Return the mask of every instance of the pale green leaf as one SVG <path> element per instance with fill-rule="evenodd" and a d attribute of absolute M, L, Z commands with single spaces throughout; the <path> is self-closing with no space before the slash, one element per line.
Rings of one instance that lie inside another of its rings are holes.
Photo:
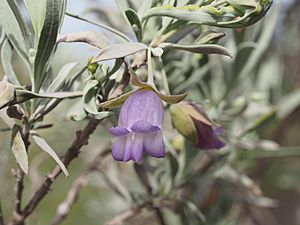
<path fill-rule="evenodd" d="M 53 52 L 56 42 L 58 32 L 60 23 L 60 11 L 62 7 L 62 0 L 47 0 L 46 13 L 44 22 L 40 37 L 34 63 L 34 88 L 36 92 L 38 92 L 45 78 L 46 72 L 50 62 L 49 61 Z"/>
<path fill-rule="evenodd" d="M 8 78 L 8 81 L 16 85 L 20 85 L 12 65 L 12 53 L 13 55 L 12 47 L 7 39 L 5 39 L 2 46 L 1 51 L 1 60 L 3 69 L 5 74 Z"/>
<path fill-rule="evenodd" d="M 46 11 L 46 4 L 47 0 L 24 0 L 25 5 L 28 11 L 31 21 L 33 27 L 35 32 L 35 36 L 38 41 L 42 29 L 45 17 Z"/>
<path fill-rule="evenodd" d="M 67 178 L 69 175 L 69 174 L 65 166 L 61 160 L 59 158 L 53 149 L 49 145 L 37 132 L 33 131 L 31 131 L 31 134 L 32 138 L 37 145 L 44 151 L 50 155 L 56 162 L 59 166 Z"/>
<path fill-rule="evenodd" d="M 132 9 L 129 9 L 125 11 L 125 14 L 135 34 L 138 41 L 141 41 L 143 38 L 143 31 L 141 22 L 136 12 Z"/>
<path fill-rule="evenodd" d="M 68 63 L 63 66 L 56 77 L 50 85 L 47 90 L 47 92 L 54 92 L 60 90 L 66 82 L 68 77 L 70 76 L 71 72 L 73 72 L 74 68 L 80 64 L 76 62 L 71 62 L 73 63 Z"/>
<path fill-rule="evenodd" d="M 232 57 L 228 50 L 224 47 L 219 45 L 213 44 L 190 44 L 192 45 L 184 44 L 179 44 L 167 43 L 163 43 L 159 45 L 159 47 L 169 49 L 174 49 L 187 51 L 195 53 L 208 54 L 217 54 L 224 55 L 228 56 L 232 58 Z"/>
<path fill-rule="evenodd" d="M 137 52 L 142 51 L 147 49 L 147 45 L 146 45 L 142 43 L 138 43 L 126 42 L 128 43 L 123 43 L 111 45 L 104 48 L 102 50 L 97 56 L 93 58 L 92 63 L 102 61 L 120 58 L 122 58 L 126 56 L 131 55 Z"/>
<path fill-rule="evenodd" d="M 15 157 L 17 162 L 22 170 L 27 176 L 28 172 L 28 159 L 27 154 L 26 147 L 21 134 L 21 128 L 16 124 L 12 127 L 11 141 L 10 143 L 11 149 Z"/>
<path fill-rule="evenodd" d="M 9 6 L 7 2 L 7 0 L 1 0 L 0 3 L 0 17 L 1 25 L 3 28 L 6 34 L 8 39 L 10 40 L 14 47 L 23 58 L 24 60 L 28 62 L 27 51 L 28 50 L 26 44 L 25 40 L 22 33 L 21 28 L 20 28 L 17 20 Z"/>
<path fill-rule="evenodd" d="M 4 107 L 8 104 L 14 99 L 14 95 L 15 89 L 13 85 L 7 82 L 1 81 L 0 82 L 0 109 Z"/>

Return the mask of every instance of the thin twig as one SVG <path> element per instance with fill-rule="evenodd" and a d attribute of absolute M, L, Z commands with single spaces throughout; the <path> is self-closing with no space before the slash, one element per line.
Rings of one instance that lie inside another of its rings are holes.
<path fill-rule="evenodd" d="M 10 225 L 18 225 L 22 224 L 29 215 L 33 212 L 40 202 L 47 194 L 51 186 L 55 180 L 60 174 L 62 172 L 59 166 L 56 166 L 51 173 L 47 176 L 42 184 L 32 197 L 29 202 L 25 207 L 21 214 L 19 219 L 14 218 Z M 80 149 L 88 143 L 89 136 L 94 132 L 96 128 L 102 120 L 91 119 L 86 126 L 82 131 L 77 131 L 77 135 L 71 146 L 69 147 L 67 152 L 63 158 L 63 163 L 67 168 L 72 161 L 72 160 L 76 158 L 80 153 Z"/>
<path fill-rule="evenodd" d="M 99 165 L 104 157 L 110 152 L 110 150 L 107 150 L 100 152 L 96 158 L 90 163 L 89 164 L 86 169 L 73 183 L 65 198 L 62 203 L 61 202 L 57 208 L 57 210 L 54 221 L 53 220 L 52 225 L 57 225 L 62 223 L 62 222 L 70 212 L 72 207 L 76 202 L 82 189 L 82 188 L 86 186 L 90 178 L 90 174 L 97 168 L 100 166 Z"/>
<path fill-rule="evenodd" d="M 144 206 L 138 206 L 140 207 L 132 208 L 118 215 L 111 220 L 103 224 L 105 225 L 121 225 L 125 222 L 132 218 L 140 212 Z"/>
<path fill-rule="evenodd" d="M 101 23 L 90 20 L 86 18 L 84 18 L 78 15 L 68 12 L 64 13 L 68 16 L 84 21 L 94 25 L 100 27 L 113 33 L 125 40 L 129 42 L 131 42 L 131 40 L 128 36 L 121 32 L 111 27 Z"/>
<path fill-rule="evenodd" d="M 13 216 L 16 216 L 22 213 L 21 212 L 22 195 L 24 187 L 23 183 L 24 181 L 24 172 L 19 168 L 16 175 L 16 194 L 15 205 L 15 209 L 14 213 L 17 214 Z"/>

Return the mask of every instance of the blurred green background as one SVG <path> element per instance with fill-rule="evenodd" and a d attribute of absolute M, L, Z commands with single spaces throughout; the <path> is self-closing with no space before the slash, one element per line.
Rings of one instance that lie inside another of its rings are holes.
<path fill-rule="evenodd" d="M 234 145 L 237 150 L 232 156 L 232 165 L 239 170 L 243 171 L 259 184 L 266 196 L 278 200 L 279 204 L 263 215 L 262 224 L 300 225 L 300 168 L 299 164 L 300 146 L 300 48 L 300 0 L 291 1 L 277 0 L 276 4 L 263 20 L 257 24 L 245 29 L 225 30 L 227 37 L 220 42 L 234 52 L 236 43 L 247 45 L 257 43 L 258 52 L 241 52 L 232 60 L 224 59 L 220 60 L 220 56 L 210 56 L 209 61 L 221 64 L 222 70 L 230 74 L 237 65 L 245 64 L 253 65 L 251 72 L 240 69 L 241 75 L 237 86 L 232 98 L 228 97 L 225 108 L 231 104 L 239 104 L 238 97 L 247 97 L 251 103 L 247 110 L 237 117 L 233 125 L 232 118 L 225 123 L 225 131 L 235 136 L 234 131 L 249 124 L 242 117 L 257 119 L 273 109 L 278 109 L 278 115 L 269 117 L 262 124 L 253 128 L 255 132 L 249 134 L 251 148 L 259 150 L 259 143 L 252 143 L 256 139 L 268 139 L 274 142 L 263 142 L 264 146 L 271 149 L 274 143 L 278 143 L 283 150 L 281 158 L 270 150 L 264 157 L 254 157 L 244 150 L 247 146 Z M 103 180 L 103 175 L 95 172 L 88 185 L 83 190 L 77 203 L 63 224 L 67 225 L 88 224 L 92 225 L 101 224 L 127 208 L 126 204 Z M 71 165 L 69 169 L 71 175 L 69 178 L 59 177 L 52 187 L 53 191 L 48 194 L 27 224 L 44 225 L 53 220 L 57 205 L 63 200 L 73 181 L 98 152 L 106 148 L 110 141 L 106 127 L 113 125 L 108 121 L 99 126 L 80 156 Z M 45 119 L 49 123 L 54 123 L 54 127 L 41 133 L 53 147 L 60 156 L 74 139 L 76 130 L 82 128 L 86 122 L 72 122 L 66 118 L 66 113 L 75 101 L 67 100 Z M 15 182 L 11 171 L 15 166 L 15 160 L 10 152 L 9 145 L 10 133 L 3 131 L 0 135 L 0 197 L 5 216 L 9 219 L 14 203 L 14 197 L 12 193 Z M 56 164 L 46 156 L 34 144 L 30 154 L 30 171 L 25 183 L 25 202 L 30 198 L 47 173 Z M 88 57 L 97 54 L 96 50 L 83 44 L 63 44 L 58 47 L 54 62 L 54 75 L 65 63 L 76 61 L 86 63 Z M 99 19 L 102 11 L 113 15 L 118 13 L 117 8 L 113 1 L 69 0 L 67 9 L 94 19 Z M 142 187 L 137 181 L 131 163 L 121 164 L 113 161 L 109 156 L 103 163 L 103 167 L 111 173 L 115 180 L 121 180 L 131 191 L 142 192 Z M 99 30 L 91 25 L 66 17 L 62 32 L 75 32 L 87 30 Z M 17 57 L 14 62 L 16 72 L 19 77 L 26 77 Z M 149 217 L 147 224 L 156 224 L 151 215 L 144 214 Z M 218 66 L 214 66 L 209 72 L 218 74 Z M 170 74 L 170 85 L 176 87 L 176 82 Z M 226 114 L 217 116 L 219 120 L 226 121 Z M 127 224 L 141 224 L 137 219 Z M 0 129 L 7 127 L 0 120 Z M 170 216 L 169 221 L 176 221 L 176 217 Z M 122 24 L 114 24 L 126 31 Z M 270 22 L 273 18 L 276 22 L 274 26 Z M 214 224 L 227 224 L 224 218 L 224 223 L 219 222 Z M 219 89 L 213 92 L 217 97 Z M 249 221 L 242 224 L 256 224 Z M 251 80 L 246 82 L 249 75 Z M 0 71 L 0 78 L 4 75 Z M 215 111 L 211 114 L 219 114 Z"/>

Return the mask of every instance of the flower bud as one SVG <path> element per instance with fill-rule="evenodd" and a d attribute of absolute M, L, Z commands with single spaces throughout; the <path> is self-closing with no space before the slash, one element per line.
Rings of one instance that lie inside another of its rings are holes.
<path fill-rule="evenodd" d="M 7 115 L 11 118 L 18 119 L 18 120 L 22 120 L 23 117 L 25 113 L 24 112 L 24 111 L 21 106 L 17 105 L 12 105 L 14 106 L 9 106 L 6 111 Z"/>
<path fill-rule="evenodd" d="M 200 108 L 195 105 L 185 102 L 181 102 L 173 105 L 170 108 L 172 119 L 173 126 L 188 140 L 195 144 L 195 146 L 201 149 L 218 149 L 223 147 L 226 145 L 217 137 L 222 134 L 222 128 L 218 127 L 214 127 L 212 122 Z"/>
<path fill-rule="evenodd" d="M 4 107 L 8 104 L 14 99 L 14 95 L 15 89 L 13 85 L 9 83 L 4 81 L 0 81 L 0 109 Z"/>

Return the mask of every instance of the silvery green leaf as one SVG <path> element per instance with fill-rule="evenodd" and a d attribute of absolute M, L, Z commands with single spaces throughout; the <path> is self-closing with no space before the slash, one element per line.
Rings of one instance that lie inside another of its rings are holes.
<path fill-rule="evenodd" d="M 135 34 L 138 41 L 141 41 L 143 38 L 143 31 L 141 22 L 136 12 L 132 9 L 127 9 L 125 12 L 125 14 Z"/>
<path fill-rule="evenodd" d="M 1 51 L 1 60 L 3 69 L 5 74 L 8 78 L 9 82 L 10 82 L 16 85 L 20 85 L 20 84 L 17 78 L 14 70 L 12 64 L 12 53 L 13 55 L 12 47 L 7 39 L 5 39 L 2 46 Z"/>
<path fill-rule="evenodd" d="M 84 94 L 80 91 L 68 92 L 62 92 L 44 93 L 36 93 L 22 89 L 18 89 L 17 91 L 16 89 L 17 102 L 19 103 L 27 101 L 31 99 L 38 98 L 53 98 L 57 99 L 74 98 L 80 97 Z"/>
<path fill-rule="evenodd" d="M 12 128 L 16 122 L 16 121 L 8 116 L 6 112 L 6 111 L 5 107 L 4 109 L 0 109 L 0 119 L 10 128 Z"/>
<path fill-rule="evenodd" d="M 146 12 L 151 8 L 154 2 L 154 0 L 148 0 L 146 1 L 142 1 L 141 5 L 138 9 L 138 15 L 139 17 L 143 17 Z"/>
<path fill-rule="evenodd" d="M 76 62 L 71 62 L 73 63 L 68 63 L 63 66 L 56 77 L 50 85 L 47 90 L 47 94 L 49 91 L 50 93 L 53 92 L 60 90 L 66 82 L 68 77 L 70 76 L 71 72 L 73 72 L 74 68 L 80 64 Z"/>
<path fill-rule="evenodd" d="M 59 158 L 53 149 L 49 145 L 37 132 L 33 131 L 31 131 L 31 136 L 34 141 L 41 149 L 47 153 L 54 159 L 61 169 L 67 178 L 69 175 L 69 174 L 65 166 L 61 160 Z"/>
<path fill-rule="evenodd" d="M 87 113 L 84 109 L 83 106 L 83 102 L 81 98 L 80 100 L 76 102 L 73 106 L 71 106 L 67 113 L 66 117 L 71 120 L 76 121 L 81 121 L 87 118 L 88 114 Z"/>
<path fill-rule="evenodd" d="M 115 0 L 116 3 L 122 15 L 126 18 L 125 13 L 125 12 L 129 7 L 128 1 L 126 0 Z"/>
<path fill-rule="evenodd" d="M 57 43 L 65 42 L 69 43 L 74 42 L 83 42 L 89 44 L 93 46 L 101 49 L 112 44 L 111 40 L 109 40 L 107 36 L 103 33 L 101 33 L 93 31 L 86 31 L 82 32 L 76 33 L 63 34 L 59 34 L 57 38 Z"/>
<path fill-rule="evenodd" d="M 147 45 L 143 44 L 145 43 L 141 43 L 125 42 L 127 43 L 123 43 L 111 45 L 104 48 L 102 50 L 97 56 L 93 58 L 92 63 L 102 61 L 120 58 L 122 58 L 126 56 L 131 55 L 137 52 L 142 51 L 147 49 Z"/>
<path fill-rule="evenodd" d="M 45 17 L 46 11 L 46 4 L 47 0 L 37 0 L 39 1 L 33 0 L 24 0 L 25 5 L 28 11 L 32 25 L 34 29 L 36 39 L 38 40 L 42 29 Z"/>
<path fill-rule="evenodd" d="M 0 109 L 6 106 L 14 99 L 15 93 L 15 87 L 11 84 L 7 82 L 3 81 L 0 81 Z"/>
<path fill-rule="evenodd" d="M 228 50 L 224 47 L 219 45 L 213 44 L 190 44 L 192 45 L 184 44 L 179 44 L 167 43 L 163 43 L 159 45 L 159 47 L 169 49 L 167 48 L 174 49 L 175 49 L 187 51 L 195 53 L 208 54 L 218 54 L 225 55 L 231 57 L 232 57 Z"/>
<path fill-rule="evenodd" d="M 212 31 L 208 31 L 204 33 L 199 36 L 195 42 L 195 43 L 200 44 L 207 44 L 213 42 L 215 42 L 220 39 L 224 37 L 226 35 L 223 33 Z"/>
<path fill-rule="evenodd" d="M 28 159 L 27 154 L 26 147 L 21 134 L 21 127 L 16 124 L 12 127 L 11 141 L 10 143 L 11 149 L 15 157 L 17 162 L 22 170 L 27 176 L 28 172 Z"/>
<path fill-rule="evenodd" d="M 214 7 L 210 5 L 201 6 L 193 5 L 188 5 L 184 6 L 176 7 L 169 5 L 155 7 L 150 9 L 145 15 L 143 19 L 144 20 L 154 16 L 164 16 L 186 21 L 189 21 L 207 25 L 222 27 L 233 28 L 243 27 L 251 25 L 261 19 L 269 9 L 272 3 L 272 0 L 263 0 L 256 2 L 255 7 L 251 4 L 243 5 L 234 4 L 230 4 L 226 6 L 222 5 L 218 7 Z M 251 1 L 247 1 L 248 4 Z"/>
<path fill-rule="evenodd" d="M 0 17 L 1 25 L 3 28 L 6 34 L 8 39 L 10 40 L 14 47 L 18 52 L 20 56 L 22 56 L 25 61 L 28 62 L 27 51 L 28 50 L 26 44 L 25 40 L 22 33 L 21 29 L 19 26 L 18 22 L 9 6 L 7 2 L 7 0 L 3 0 L 1 1 L 0 2 Z"/>
<path fill-rule="evenodd" d="M 20 9 L 18 5 L 16 0 L 8 0 L 7 2 L 9 5 L 17 21 L 23 36 L 24 40 L 26 44 L 28 50 L 31 46 L 32 48 L 32 42 L 30 33 L 27 25 L 24 19 Z"/>
<path fill-rule="evenodd" d="M 36 92 L 38 92 L 45 78 L 46 71 L 49 65 L 51 56 L 55 46 L 58 32 L 60 23 L 60 11 L 62 7 L 62 0 L 47 0 L 46 13 L 44 22 L 40 37 L 34 63 L 34 87 Z"/>
<path fill-rule="evenodd" d="M 108 71 L 107 76 L 109 77 L 119 70 L 122 65 L 124 62 L 124 58 L 119 58 L 115 60 L 115 64 L 114 65 L 111 69 L 111 70 Z"/>
<path fill-rule="evenodd" d="M 85 110 L 89 113 L 93 114 L 97 114 L 98 113 L 98 109 L 96 101 L 97 101 L 97 96 L 96 96 L 98 92 L 97 87 L 99 84 L 100 83 L 96 80 L 89 80 L 85 86 L 83 92 L 83 106 Z"/>
<path fill-rule="evenodd" d="M 199 7 L 195 5 L 190 5 L 188 6 L 181 7 L 165 6 L 160 6 L 152 8 L 147 12 L 143 19 L 146 19 L 150 17 L 157 16 L 165 16 L 182 20 L 189 21 L 197 22 L 202 24 L 211 25 L 217 24 L 218 21 L 227 21 L 235 18 L 236 17 L 232 14 L 225 14 L 221 16 L 215 15 L 218 13 L 212 10 L 213 7 Z"/>

